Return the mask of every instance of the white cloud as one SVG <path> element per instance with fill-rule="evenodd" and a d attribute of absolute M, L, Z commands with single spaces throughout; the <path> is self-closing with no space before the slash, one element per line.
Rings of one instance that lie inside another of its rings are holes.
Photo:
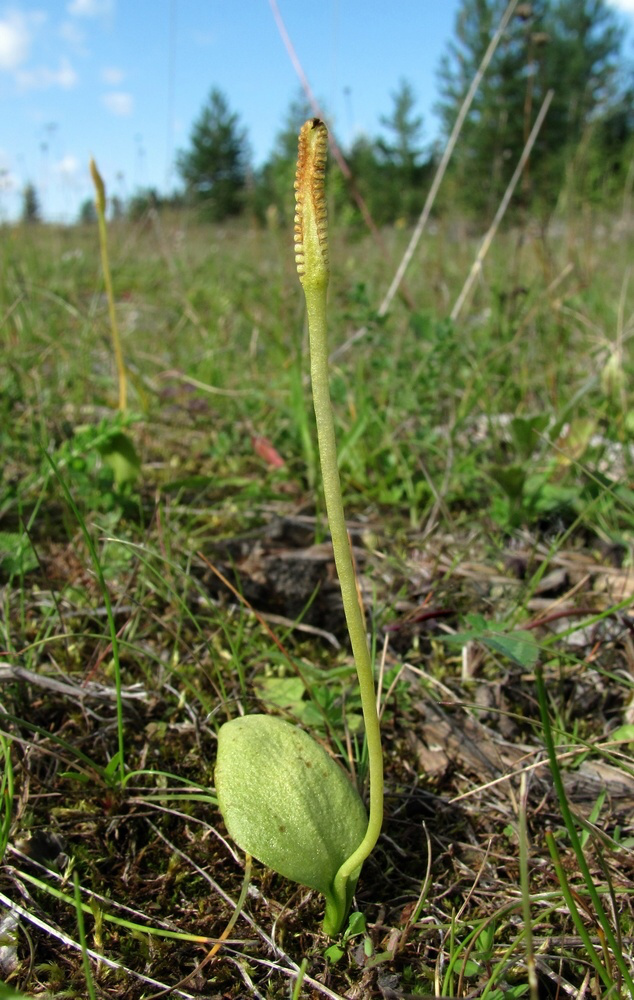
<path fill-rule="evenodd" d="M 611 0 L 612 5 L 616 7 L 622 11 L 629 14 L 634 14 L 634 0 Z"/>
<path fill-rule="evenodd" d="M 66 7 L 67 11 L 71 16 L 86 17 L 96 17 L 109 14 L 113 8 L 113 0 L 69 0 Z"/>
<path fill-rule="evenodd" d="M 0 69 L 10 71 L 17 69 L 28 57 L 31 41 L 31 35 L 27 21 L 23 14 L 16 10 L 9 10 L 0 21 Z"/>
<path fill-rule="evenodd" d="M 48 89 L 52 87 L 58 87 L 68 90 L 73 88 L 78 83 L 78 76 L 67 58 L 63 57 L 59 63 L 59 67 L 55 70 L 48 67 L 42 66 L 27 70 L 18 70 L 15 77 L 20 88 L 24 90 L 43 89 Z"/>
<path fill-rule="evenodd" d="M 54 167 L 54 171 L 66 179 L 73 179 L 79 174 L 81 167 L 79 160 L 71 154 L 67 154 L 58 161 Z"/>
<path fill-rule="evenodd" d="M 103 82 L 110 86 L 116 86 L 120 84 L 125 77 L 125 73 L 117 67 L 112 66 L 110 67 L 106 67 L 102 70 L 101 75 Z"/>
<path fill-rule="evenodd" d="M 117 116 L 124 117 L 131 115 L 133 110 L 133 98 L 129 93 L 117 91 L 113 91 L 104 95 L 102 99 L 104 106 L 113 114 Z"/>

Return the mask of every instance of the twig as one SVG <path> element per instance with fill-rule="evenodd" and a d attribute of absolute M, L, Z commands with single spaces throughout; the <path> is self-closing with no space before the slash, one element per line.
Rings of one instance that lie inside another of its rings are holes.
<path fill-rule="evenodd" d="M 74 698 L 79 702 L 87 700 L 94 700 L 100 702 L 116 701 L 117 693 L 115 688 L 103 686 L 92 682 L 80 685 L 60 681 L 47 675 L 38 673 L 0 660 L 0 683 L 13 680 L 17 680 L 64 695 Z M 147 701 L 148 694 L 141 684 L 136 684 L 130 687 L 121 689 L 121 698 L 129 700 L 140 700 Z"/>
<path fill-rule="evenodd" d="M 547 93 L 520 158 L 490 227 L 483 240 L 473 265 L 461 292 L 456 301 L 450 315 L 452 321 L 456 320 L 473 285 L 482 268 L 482 263 L 496 234 L 499 225 L 504 215 L 512 197 L 516 186 L 527 162 L 555 92 L 551 89 Z"/>

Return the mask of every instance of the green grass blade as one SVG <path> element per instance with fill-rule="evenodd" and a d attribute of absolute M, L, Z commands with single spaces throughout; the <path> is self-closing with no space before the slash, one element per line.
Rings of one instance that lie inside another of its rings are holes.
<path fill-rule="evenodd" d="M 627 967 L 617 940 L 594 883 L 577 831 L 575 822 L 569 805 L 560 770 L 550 719 L 542 668 L 538 666 L 535 672 L 537 691 L 544 738 L 549 759 L 552 776 L 562 815 L 578 865 L 599 922 L 612 953 L 613 958 L 632 996 L 634 997 L 634 981 Z"/>
<path fill-rule="evenodd" d="M 79 526 L 87 546 L 99 584 L 105 605 L 110 635 L 115 678 L 116 700 L 117 737 L 118 745 L 118 770 L 120 783 L 123 784 L 125 777 L 125 755 L 123 707 L 119 642 L 109 591 L 97 551 L 85 521 L 78 508 L 67 484 L 60 474 L 54 461 L 48 452 L 43 452 L 51 467 L 54 475 Z"/>

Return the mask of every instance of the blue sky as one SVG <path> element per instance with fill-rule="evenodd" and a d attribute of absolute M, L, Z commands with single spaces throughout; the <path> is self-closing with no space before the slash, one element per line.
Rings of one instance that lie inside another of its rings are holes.
<path fill-rule="evenodd" d="M 299 92 L 298 80 L 280 37 L 268 0 L 17 0 L 0 4 L 0 219 L 15 218 L 20 210 L 22 189 L 28 180 L 36 184 L 45 218 L 74 222 L 81 201 L 92 194 L 88 171 L 89 157 L 94 155 L 110 193 L 127 197 L 139 187 L 154 186 L 165 192 L 178 184 L 174 161 L 177 150 L 187 146 L 190 129 L 212 87 L 222 89 L 247 130 L 256 166 L 267 158 L 290 102 Z M 432 142 L 439 128 L 433 114 L 438 63 L 451 35 L 459 0 L 278 0 L 280 12 L 315 93 L 326 102 L 343 146 L 361 132 L 374 136 L 380 131 L 380 117 L 391 110 L 390 95 L 403 77 L 412 83 L 424 121 L 424 140 Z M 610 0 L 634 26 L 634 0 Z M 631 58 L 634 32 L 630 31 L 626 49 Z"/>

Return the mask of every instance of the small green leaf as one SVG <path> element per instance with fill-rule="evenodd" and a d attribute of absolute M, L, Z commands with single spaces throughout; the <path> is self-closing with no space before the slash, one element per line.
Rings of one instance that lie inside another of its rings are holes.
<path fill-rule="evenodd" d="M 346 938 L 355 936 L 366 932 L 366 923 L 364 915 L 356 910 L 349 916 L 348 927 L 345 933 Z"/>
<path fill-rule="evenodd" d="M 571 421 L 566 432 L 560 438 L 557 443 L 557 450 L 556 461 L 561 465 L 580 460 L 586 451 L 597 428 L 596 421 L 590 418 L 579 417 Z"/>
<path fill-rule="evenodd" d="M 461 971 L 465 977 L 470 978 L 480 975 L 483 970 L 481 965 L 477 962 L 471 959 L 467 959 L 463 966 Z"/>
<path fill-rule="evenodd" d="M 465 615 L 465 621 L 471 627 L 467 630 L 443 637 L 443 641 L 453 644 L 463 645 L 469 641 L 476 641 L 494 651 L 503 655 L 525 669 L 532 669 L 539 659 L 539 647 L 533 633 L 523 630 L 504 631 L 506 627 L 505 623 L 487 622 L 481 615 Z"/>
<path fill-rule="evenodd" d="M 340 867 L 359 845 L 366 832 L 367 818 L 362 801 L 345 773 L 312 738 L 286 721 L 264 715 L 253 715 L 226 722 L 219 730 L 215 781 L 219 807 L 230 835 L 243 850 L 285 877 L 321 892 L 329 903 L 334 901 L 333 882 Z M 356 883 L 358 871 L 350 882 Z"/>
<path fill-rule="evenodd" d="M 490 467 L 490 474 L 495 481 L 501 486 L 509 498 L 513 500 L 519 499 L 522 495 L 526 478 L 526 471 L 523 466 L 515 465 L 504 466 L 500 465 L 495 465 Z"/>
<path fill-rule="evenodd" d="M 324 953 L 327 960 L 332 964 L 338 963 L 345 953 L 345 951 L 339 945 L 333 944 L 326 949 Z"/>
<path fill-rule="evenodd" d="M 495 923 L 494 922 L 482 928 L 475 941 L 474 949 L 480 959 L 485 960 L 489 960 L 492 954 L 495 935 Z"/>
<path fill-rule="evenodd" d="M 303 699 L 306 689 L 304 684 L 299 677 L 263 677 L 256 679 L 254 686 L 259 699 L 267 705 L 289 709 L 297 716 L 296 710 L 304 704 Z"/>
<path fill-rule="evenodd" d="M 516 417 L 511 420 L 510 431 L 519 459 L 526 462 L 532 455 L 540 440 L 540 436 L 548 425 L 550 417 L 546 414 L 541 414 L 530 417 Z"/>
<path fill-rule="evenodd" d="M 634 724 L 625 724 L 610 733 L 610 741 L 623 742 L 634 742 Z"/>
<path fill-rule="evenodd" d="M 483 633 L 491 629 L 491 625 L 484 616 L 478 613 L 467 613 L 464 617 L 465 622 L 474 633 L 479 632 Z"/>
<path fill-rule="evenodd" d="M 84 785 L 92 782 L 95 780 L 91 776 L 82 772 L 72 771 L 65 771 L 63 772 L 59 772 L 59 777 L 65 779 L 77 782 Z"/>
<path fill-rule="evenodd" d="M 107 441 L 100 446 L 99 450 L 105 463 L 112 469 L 116 485 L 120 486 L 134 482 L 139 475 L 141 464 L 132 440 L 122 432 L 116 432 L 108 437 Z"/>
<path fill-rule="evenodd" d="M 523 997 L 529 992 L 529 985 L 527 984 L 514 985 L 516 986 L 505 985 L 504 989 L 499 988 L 488 994 L 489 1000 L 519 1000 L 519 998 Z"/>
<path fill-rule="evenodd" d="M 539 657 L 539 648 L 532 632 L 521 631 L 510 634 L 492 635 L 483 637 L 481 641 L 491 649 L 503 655 L 525 669 L 530 669 L 535 666 Z"/>
<path fill-rule="evenodd" d="M 110 760 L 104 770 L 103 775 L 107 783 L 111 783 L 120 768 L 121 756 L 119 751 L 117 751 Z"/>

